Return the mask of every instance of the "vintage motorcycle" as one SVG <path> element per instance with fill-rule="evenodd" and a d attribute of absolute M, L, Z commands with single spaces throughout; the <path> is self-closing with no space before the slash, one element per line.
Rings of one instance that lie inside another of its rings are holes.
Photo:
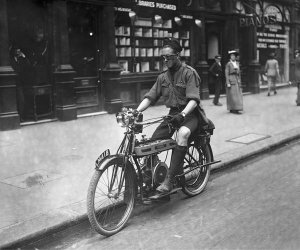
<path fill-rule="evenodd" d="M 137 139 L 137 134 L 141 134 L 144 127 L 160 122 L 164 120 L 168 121 L 171 117 L 167 116 L 143 121 L 143 113 L 135 115 L 132 109 L 123 108 L 122 112 L 116 115 L 117 121 L 122 127 L 127 128 L 123 139 L 116 153 L 112 156 L 109 149 L 105 150 L 96 160 L 96 164 L 95 172 L 90 182 L 87 198 L 87 212 L 90 223 L 93 229 L 97 232 L 105 236 L 109 236 L 118 232 L 123 228 L 130 217 L 134 208 L 136 202 L 143 204 L 147 204 L 161 198 L 155 191 L 156 187 L 163 182 L 168 172 L 168 167 L 166 163 L 168 154 L 176 145 L 176 141 L 172 139 L 155 140 L 147 139 L 143 134 L 141 139 Z M 195 196 L 203 191 L 208 182 L 210 174 L 210 166 L 218 162 L 213 160 L 213 153 L 210 144 L 210 138 L 213 133 L 214 127 L 211 121 L 196 133 L 191 135 L 187 151 L 184 162 L 184 173 L 176 176 L 176 182 L 175 187 L 169 194 L 175 193 L 179 190 L 189 196 Z M 164 153 L 164 160 L 159 159 Z"/>

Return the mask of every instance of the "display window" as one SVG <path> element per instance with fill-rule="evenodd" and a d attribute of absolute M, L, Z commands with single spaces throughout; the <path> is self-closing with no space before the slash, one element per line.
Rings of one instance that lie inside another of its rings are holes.
<path fill-rule="evenodd" d="M 116 55 L 117 55 L 118 62 L 122 69 L 122 74 L 131 73 L 141 73 L 153 71 L 160 71 L 164 69 L 163 61 L 161 58 L 161 51 L 163 44 L 163 40 L 172 37 L 177 38 L 183 48 L 181 54 L 182 60 L 187 63 L 190 62 L 191 49 L 190 48 L 190 28 L 184 26 L 184 21 L 179 17 L 173 17 L 169 18 L 156 14 L 150 17 L 140 16 L 133 11 L 125 12 L 116 11 L 115 32 Z"/>

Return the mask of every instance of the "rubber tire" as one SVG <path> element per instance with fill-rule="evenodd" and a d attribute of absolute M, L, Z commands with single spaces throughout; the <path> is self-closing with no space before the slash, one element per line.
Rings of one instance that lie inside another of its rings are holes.
<path fill-rule="evenodd" d="M 130 200 L 126 210 L 120 221 L 115 228 L 109 229 L 102 226 L 97 219 L 94 207 L 95 201 L 95 196 L 99 180 L 104 173 L 106 173 L 106 170 L 114 164 L 118 164 L 119 159 L 115 158 L 107 163 L 108 164 L 101 169 L 103 170 L 96 170 L 90 182 L 88 190 L 87 199 L 87 214 L 92 228 L 98 233 L 105 236 L 110 236 L 117 233 L 122 229 L 123 229 L 129 219 L 131 215 L 135 205 L 136 191 L 136 174 L 134 169 L 132 165 L 128 163 L 128 165 L 125 174 L 124 172 L 125 181 L 126 183 L 126 179 L 132 181 L 132 185 L 130 187 Z"/>
<path fill-rule="evenodd" d="M 191 197 L 200 194 L 205 188 L 208 182 L 210 175 L 211 167 L 210 165 L 206 167 L 204 167 L 206 172 L 201 180 L 193 185 L 190 185 L 188 180 L 185 181 L 185 183 L 182 188 L 183 193 Z M 200 157 L 201 154 L 203 157 L 202 162 L 200 161 L 200 165 L 201 164 L 212 162 L 213 158 L 209 145 L 207 144 L 197 147 L 192 142 L 189 146 L 188 151 L 194 148 L 194 149 L 198 151 Z M 195 159 L 197 160 L 201 160 L 202 159 Z M 188 158 L 188 153 L 187 156 Z M 186 164 L 186 159 L 185 162 Z"/>

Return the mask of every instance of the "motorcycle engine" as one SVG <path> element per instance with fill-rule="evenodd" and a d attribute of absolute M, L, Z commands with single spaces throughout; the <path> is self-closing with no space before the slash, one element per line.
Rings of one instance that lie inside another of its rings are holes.
<path fill-rule="evenodd" d="M 168 167 L 166 163 L 159 161 L 154 168 L 153 173 L 153 180 L 154 186 L 157 186 L 161 184 L 164 180 L 168 172 Z"/>
<path fill-rule="evenodd" d="M 166 163 L 160 161 L 156 154 L 155 156 L 152 156 L 144 158 L 144 162 L 140 164 L 143 166 L 142 169 L 143 181 L 146 185 L 146 189 L 150 190 L 153 188 L 155 188 L 161 184 L 164 180 L 168 172 L 168 168 Z"/>

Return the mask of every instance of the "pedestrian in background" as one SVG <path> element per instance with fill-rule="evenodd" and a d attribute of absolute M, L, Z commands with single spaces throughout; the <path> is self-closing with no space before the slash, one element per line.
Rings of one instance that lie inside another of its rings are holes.
<path fill-rule="evenodd" d="M 300 106 L 300 51 L 298 50 L 296 50 L 295 53 L 295 81 L 297 84 L 298 89 L 297 93 L 297 97 L 296 102 L 297 106 Z"/>
<path fill-rule="evenodd" d="M 227 104 L 227 108 L 231 113 L 240 114 L 240 111 L 243 111 L 243 101 L 241 85 L 241 79 L 239 62 L 236 59 L 238 52 L 235 50 L 231 50 L 228 52 L 230 59 L 228 63 L 227 63 L 225 68 L 226 86 Z"/>
<path fill-rule="evenodd" d="M 278 94 L 277 93 L 276 88 L 276 81 L 278 77 L 279 79 L 279 67 L 278 62 L 275 58 L 275 53 L 270 53 L 269 58 L 266 62 L 265 67 L 265 72 L 267 76 L 268 86 L 268 92 L 267 96 L 270 96 L 270 92 L 273 85 L 274 95 Z"/>
<path fill-rule="evenodd" d="M 220 55 L 216 55 L 215 58 L 215 62 L 213 63 L 209 69 L 209 73 L 213 76 L 215 84 L 215 96 L 213 102 L 214 105 L 218 106 L 222 106 L 222 105 L 219 101 L 220 94 L 222 86 L 222 74 L 221 57 Z"/>

